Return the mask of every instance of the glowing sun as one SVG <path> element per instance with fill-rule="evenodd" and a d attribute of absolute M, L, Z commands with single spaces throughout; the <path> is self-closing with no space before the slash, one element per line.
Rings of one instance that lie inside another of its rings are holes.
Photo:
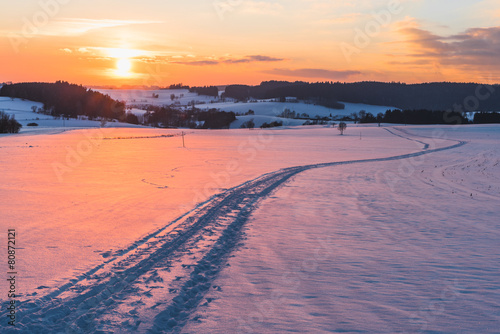
<path fill-rule="evenodd" d="M 132 64 L 130 60 L 125 58 L 121 58 L 123 59 L 119 59 L 116 64 L 116 75 L 124 77 L 127 77 L 131 75 L 131 72 Z"/>

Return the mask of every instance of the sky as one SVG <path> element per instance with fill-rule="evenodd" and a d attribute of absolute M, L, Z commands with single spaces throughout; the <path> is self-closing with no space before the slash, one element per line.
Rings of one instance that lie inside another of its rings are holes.
<path fill-rule="evenodd" d="M 445 81 L 491 83 L 500 83 L 500 2 L 496 0 L 261 0 L 129 0 L 26 0 L 15 2 L 0 0 L 0 82 L 54 81 L 63 80 L 84 85 L 105 86 L 124 86 L 128 85 L 163 86 L 178 83 L 192 85 L 257 84 L 264 80 L 338 81 L 345 82 L 370 81 L 393 81 L 411 83 Z"/>

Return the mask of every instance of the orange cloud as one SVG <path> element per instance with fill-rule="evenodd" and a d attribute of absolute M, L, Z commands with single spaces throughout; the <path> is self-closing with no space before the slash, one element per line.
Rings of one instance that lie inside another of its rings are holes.
<path fill-rule="evenodd" d="M 176 64 L 191 65 L 201 66 L 206 65 L 232 64 L 237 64 L 257 62 L 280 62 L 286 59 L 260 55 L 253 55 L 251 56 L 246 56 L 242 58 L 229 58 L 213 59 L 203 60 L 181 61 L 175 61 Z"/>
<path fill-rule="evenodd" d="M 462 33 L 449 36 L 440 36 L 429 31 L 416 27 L 408 27 L 400 29 L 400 33 L 405 37 L 404 43 L 410 47 L 409 52 L 403 60 L 392 62 L 393 64 L 423 66 L 428 66 L 434 64 L 460 72 L 464 75 L 471 76 L 471 73 L 490 73 L 500 71 L 500 64 L 497 57 L 500 53 L 500 27 L 480 28 L 475 28 L 469 29 Z"/>

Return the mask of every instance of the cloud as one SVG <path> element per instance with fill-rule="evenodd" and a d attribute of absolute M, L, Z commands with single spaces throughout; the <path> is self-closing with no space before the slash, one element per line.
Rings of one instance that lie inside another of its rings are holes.
<path fill-rule="evenodd" d="M 260 55 L 254 55 L 252 56 L 247 56 L 243 58 L 239 59 L 229 59 L 223 60 L 220 62 L 231 64 L 241 63 L 260 62 L 279 62 L 285 60 L 282 58 L 278 58 Z"/>
<path fill-rule="evenodd" d="M 448 36 L 440 36 L 418 27 L 401 28 L 400 32 L 406 37 L 404 42 L 410 46 L 410 52 L 407 56 L 416 63 L 421 63 L 426 60 L 429 62 L 437 62 L 442 65 L 447 65 L 472 69 L 473 68 L 486 68 L 500 70 L 500 64 L 497 57 L 500 53 L 500 27 L 480 28 L 471 28 L 459 34 Z"/>
<path fill-rule="evenodd" d="M 216 59 L 202 60 L 184 61 L 180 61 L 174 62 L 178 64 L 201 66 L 206 65 L 232 64 L 236 64 L 258 62 L 278 62 L 283 61 L 286 59 L 260 55 L 253 55 L 249 56 L 246 56 L 242 58 L 226 58 Z"/>
<path fill-rule="evenodd" d="M 70 49 L 63 49 L 67 52 L 75 52 L 84 55 L 89 58 L 110 59 L 124 58 L 140 60 L 146 62 L 167 62 L 171 58 L 183 56 L 176 54 L 176 51 L 166 51 L 148 50 L 137 48 L 119 48 L 97 47 L 81 47 L 72 50 Z"/>
<path fill-rule="evenodd" d="M 252 61 L 267 62 L 271 62 L 282 61 L 285 59 L 279 58 L 270 57 L 268 56 L 257 55 L 253 56 L 246 56 Z"/>
<path fill-rule="evenodd" d="M 334 70 L 320 69 L 315 69 L 305 68 L 303 69 L 274 69 L 270 71 L 266 71 L 266 73 L 275 74 L 285 76 L 297 77 L 308 78 L 320 78 L 336 80 L 343 79 L 350 77 L 350 76 L 362 74 L 360 71 L 344 70 L 338 71 Z"/>
<path fill-rule="evenodd" d="M 213 60 L 203 60 L 199 61 L 176 61 L 173 63 L 177 64 L 188 65 L 198 66 L 217 65 L 219 64 L 219 61 Z"/>
<path fill-rule="evenodd" d="M 232 65 L 237 64 L 261 62 L 280 62 L 286 59 L 262 55 L 251 55 L 239 58 L 235 57 L 197 57 L 191 54 L 187 54 L 181 51 L 157 51 L 140 49 L 97 47 L 81 47 L 73 49 L 61 49 L 61 51 L 69 53 L 76 53 L 88 58 L 99 59 L 114 59 L 125 58 L 147 63 L 178 64 L 196 66 L 212 66 L 224 64 Z"/>

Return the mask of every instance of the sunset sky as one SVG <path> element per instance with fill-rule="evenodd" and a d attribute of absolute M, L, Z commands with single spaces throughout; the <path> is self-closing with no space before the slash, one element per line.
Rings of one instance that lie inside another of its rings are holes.
<path fill-rule="evenodd" d="M 0 15 L 0 82 L 47 81 L 63 80 L 86 85 L 132 85 L 163 86 L 180 82 L 191 85 L 228 84 L 234 83 L 257 84 L 264 80 L 343 81 L 349 82 L 368 80 L 409 82 L 448 81 L 500 83 L 500 2 L 496 0 L 359 0 L 346 1 L 326 0 L 191 0 L 187 1 L 155 0 L 100 0 L 24 0 L 16 2 L 2 1 Z"/>

